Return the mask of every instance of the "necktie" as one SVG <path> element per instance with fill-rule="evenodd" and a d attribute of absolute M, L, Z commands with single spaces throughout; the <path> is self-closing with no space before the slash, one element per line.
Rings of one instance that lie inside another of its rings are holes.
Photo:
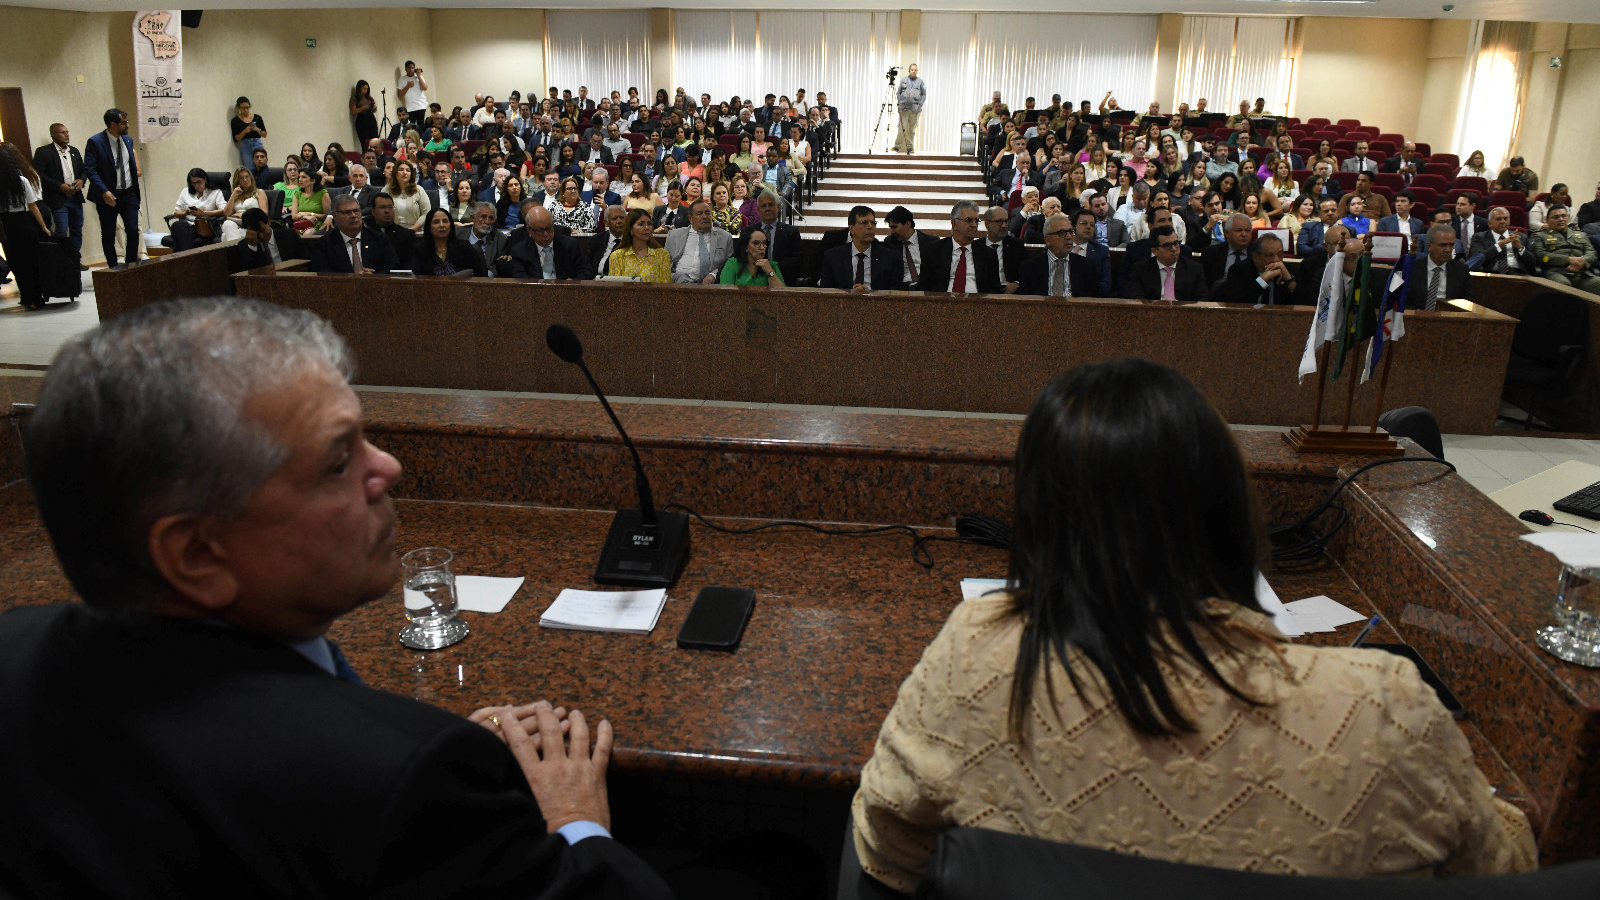
<path fill-rule="evenodd" d="M 114 158 L 117 169 L 116 180 L 118 191 L 126 188 L 126 179 L 124 174 L 125 160 L 124 154 L 125 150 L 121 137 L 117 136 L 112 138 L 114 149 Z"/>
<path fill-rule="evenodd" d="M 858 251 L 856 255 L 856 269 L 855 273 L 854 284 L 861 285 L 865 285 L 865 267 L 866 253 Z"/>
<path fill-rule="evenodd" d="M 704 278 L 710 266 L 708 236 L 707 234 L 701 234 L 699 238 L 699 257 L 698 270 L 695 281 L 699 281 Z"/>
<path fill-rule="evenodd" d="M 1435 267 L 1430 276 L 1427 302 L 1425 308 L 1429 310 L 1434 310 L 1443 287 L 1443 277 L 1444 273 L 1442 267 Z"/>
<path fill-rule="evenodd" d="M 540 248 L 541 276 L 544 279 L 554 279 L 556 270 L 553 251 L 553 242 L 551 245 Z"/>
<path fill-rule="evenodd" d="M 1505 274 L 1511 269 L 1511 263 L 1514 258 L 1511 248 L 1509 247 L 1500 247 L 1494 263 L 1494 272 L 1498 274 Z M 1504 238 L 1504 234 L 1493 235 L 1496 242 Z"/>
<path fill-rule="evenodd" d="M 908 276 L 907 281 L 915 283 L 918 279 L 918 273 L 910 251 L 910 244 L 905 242 L 902 246 L 906 264 L 906 269 Z"/>
<path fill-rule="evenodd" d="M 1065 258 L 1058 258 L 1053 261 L 1054 269 L 1051 286 L 1050 295 L 1057 297 L 1066 295 L 1064 288 L 1066 277 L 1065 269 L 1067 264 Z"/>
<path fill-rule="evenodd" d="M 769 257 L 771 256 L 771 252 L 774 247 L 775 239 L 775 223 L 766 226 L 765 230 L 767 235 L 769 252 Z"/>
<path fill-rule="evenodd" d="M 352 268 L 352 272 L 359 274 L 363 267 L 361 258 L 359 240 L 359 235 L 349 239 L 350 253 Z"/>
<path fill-rule="evenodd" d="M 1175 293 L 1174 274 L 1172 269 L 1163 265 L 1160 269 L 1162 276 L 1162 299 L 1175 300 Z"/>
<path fill-rule="evenodd" d="M 330 650 L 335 669 L 335 674 L 338 678 L 357 685 L 364 685 L 364 681 L 349 663 L 337 643 L 329 639 L 324 638 Z"/>
<path fill-rule="evenodd" d="M 1235 250 L 1230 254 L 1230 258 L 1225 270 L 1225 275 L 1229 273 L 1232 267 L 1242 261 L 1243 255 L 1243 251 Z"/>
<path fill-rule="evenodd" d="M 960 256 L 954 272 L 950 289 L 954 293 L 966 294 L 967 264 L 966 247 L 961 247 Z"/>

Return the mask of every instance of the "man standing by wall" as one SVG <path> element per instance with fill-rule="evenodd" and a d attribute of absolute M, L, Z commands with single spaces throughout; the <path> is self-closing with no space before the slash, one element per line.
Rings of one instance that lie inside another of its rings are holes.
<path fill-rule="evenodd" d="M 65 124 L 53 123 L 49 129 L 53 141 L 35 151 L 32 164 L 41 177 L 41 192 L 45 206 L 51 210 L 55 236 L 70 237 L 75 249 L 82 253 L 83 189 L 87 181 L 87 173 L 81 153 L 70 144 L 70 132 Z"/>
<path fill-rule="evenodd" d="M 429 87 L 422 74 L 422 69 L 409 59 L 404 65 L 404 73 L 397 81 L 397 95 L 400 107 L 410 121 L 413 127 L 421 128 L 429 106 L 426 93 Z"/>
<path fill-rule="evenodd" d="M 918 66 L 913 62 L 908 68 L 906 77 L 899 86 L 897 96 L 899 112 L 899 131 L 894 150 L 908 154 L 913 154 L 917 124 L 927 96 L 925 84 L 918 76 Z"/>

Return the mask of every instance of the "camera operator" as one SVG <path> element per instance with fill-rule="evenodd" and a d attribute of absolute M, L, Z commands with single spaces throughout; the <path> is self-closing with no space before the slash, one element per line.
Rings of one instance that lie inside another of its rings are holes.
<path fill-rule="evenodd" d="M 927 96 L 925 84 L 918 76 L 918 67 L 915 62 L 908 66 L 907 77 L 900 83 L 897 93 L 897 103 L 899 111 L 899 131 L 894 150 L 908 154 L 913 154 L 916 128 Z M 891 68 L 889 78 L 893 84 L 895 71 Z"/>

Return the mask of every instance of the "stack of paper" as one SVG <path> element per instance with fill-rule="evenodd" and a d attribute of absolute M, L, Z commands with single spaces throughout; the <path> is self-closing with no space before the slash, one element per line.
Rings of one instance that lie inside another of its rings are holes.
<path fill-rule="evenodd" d="M 1284 605 L 1297 632 L 1284 631 L 1289 636 L 1315 632 L 1334 632 L 1338 626 L 1366 621 L 1368 617 L 1324 595 L 1319 595 L 1290 603 Z M 1280 624 L 1280 631 L 1284 630 Z"/>
<path fill-rule="evenodd" d="M 523 576 L 513 578 L 457 575 L 456 582 L 459 610 L 492 613 L 501 612 L 524 582 Z"/>
<path fill-rule="evenodd" d="M 564 589 L 541 617 L 540 626 L 549 628 L 642 634 L 650 634 L 658 620 L 666 599 L 666 589 L 631 591 L 588 591 Z"/>

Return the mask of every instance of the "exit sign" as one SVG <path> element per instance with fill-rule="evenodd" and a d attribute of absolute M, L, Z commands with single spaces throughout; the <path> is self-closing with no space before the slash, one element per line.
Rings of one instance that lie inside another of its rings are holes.
<path fill-rule="evenodd" d="M 312 49 L 316 48 L 317 44 L 317 40 L 314 38 L 306 38 L 305 41 L 305 45 L 307 49 Z"/>

